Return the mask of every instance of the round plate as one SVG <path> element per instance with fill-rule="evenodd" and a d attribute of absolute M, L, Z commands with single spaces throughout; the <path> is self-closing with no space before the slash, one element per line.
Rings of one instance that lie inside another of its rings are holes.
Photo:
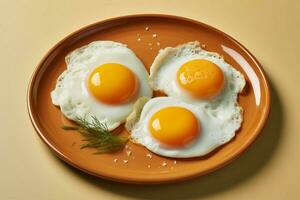
<path fill-rule="evenodd" d="M 51 49 L 42 60 L 37 67 L 30 82 L 28 92 L 28 108 L 31 120 L 37 132 L 44 142 L 62 159 L 73 166 L 87 173 L 103 178 L 121 182 L 134 183 L 161 183 L 182 180 L 206 174 L 223 166 L 243 152 L 255 139 L 263 127 L 269 114 L 270 104 L 270 93 L 268 83 L 260 65 L 251 53 L 234 39 L 222 32 L 205 24 L 189 19 L 175 16 L 161 15 L 133 15 L 131 16 L 120 17 L 99 22 L 83 28 L 66 37 Z M 64 57 L 70 52 L 95 40 L 110 40 L 120 42 L 128 45 L 142 61 L 148 69 L 160 49 L 169 46 L 174 46 L 191 41 L 197 40 L 206 45 L 205 50 L 217 52 L 223 56 L 225 60 L 245 75 L 247 86 L 245 94 L 240 95 L 239 102 L 244 110 L 244 120 L 241 129 L 236 133 L 236 137 L 230 142 L 217 149 L 212 153 L 204 157 L 189 159 L 170 159 L 153 154 L 143 147 L 129 142 L 128 147 L 119 153 L 94 155 L 95 149 L 80 149 L 80 145 L 83 144 L 82 137 L 78 132 L 66 132 L 60 127 L 65 123 L 70 123 L 63 116 L 59 108 L 54 106 L 51 101 L 50 93 L 55 87 L 57 78 L 66 68 Z M 153 156 L 146 156 L 149 152 Z M 153 37 L 154 33 L 158 37 Z M 128 156 L 130 150 L 132 154 Z M 140 37 L 141 41 L 136 40 Z"/>

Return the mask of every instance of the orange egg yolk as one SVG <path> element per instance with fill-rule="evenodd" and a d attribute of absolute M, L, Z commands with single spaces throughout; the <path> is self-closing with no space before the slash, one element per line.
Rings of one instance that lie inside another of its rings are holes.
<path fill-rule="evenodd" d="M 105 103 L 110 104 L 121 104 L 130 101 L 134 96 L 136 92 L 138 87 L 138 83 L 137 79 L 132 71 L 128 68 L 120 64 L 114 63 L 107 63 L 95 68 L 90 74 L 87 80 L 87 86 L 90 93 L 98 100 Z"/>
<path fill-rule="evenodd" d="M 183 146 L 193 141 L 197 137 L 200 132 L 201 127 L 197 119 L 193 113 L 186 108 L 178 107 L 168 107 L 160 110 L 155 113 L 151 118 L 148 125 L 151 135 L 157 140 L 161 143 L 171 147 Z"/>
<path fill-rule="evenodd" d="M 224 74 L 220 68 L 214 63 L 204 59 L 195 59 L 197 60 L 192 60 L 185 63 L 181 66 L 177 72 L 177 81 L 181 87 L 188 91 L 191 95 L 197 98 L 204 99 L 209 99 L 214 97 L 218 95 L 222 90 L 224 86 L 225 80 Z"/>

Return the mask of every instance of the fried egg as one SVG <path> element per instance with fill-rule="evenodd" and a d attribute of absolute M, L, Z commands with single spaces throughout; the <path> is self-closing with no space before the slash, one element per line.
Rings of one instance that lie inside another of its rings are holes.
<path fill-rule="evenodd" d="M 240 126 L 241 122 L 241 118 L 238 117 L 240 113 L 238 111 L 235 116 L 227 121 L 221 120 L 202 109 L 196 106 L 171 97 L 158 97 L 149 100 L 146 98 L 140 98 L 135 105 L 133 111 L 129 116 L 125 125 L 126 129 L 131 133 L 131 139 L 135 142 L 144 146 L 151 151 L 162 156 L 177 158 L 188 158 L 202 156 L 210 152 L 229 141 L 235 136 L 235 132 Z"/>
<path fill-rule="evenodd" d="M 105 123 L 108 129 L 112 130 L 119 126 L 123 122 L 133 109 L 134 102 L 141 96 L 152 97 L 152 90 L 148 82 L 148 74 L 143 64 L 132 51 L 123 44 L 111 41 L 96 41 L 75 50 L 66 56 L 67 69 L 61 74 L 57 81 L 55 89 L 51 92 L 51 96 L 53 104 L 59 106 L 63 114 L 69 119 L 74 120 L 79 117 L 83 117 L 90 122 L 92 117 L 96 117 L 101 123 Z"/>
<path fill-rule="evenodd" d="M 150 83 L 153 89 L 164 92 L 168 96 L 173 97 L 206 110 L 220 118 L 220 120 L 228 121 L 238 113 L 241 109 L 238 105 L 237 101 L 238 95 L 243 89 L 245 85 L 245 80 L 242 74 L 229 64 L 217 53 L 206 51 L 200 47 L 200 43 L 196 41 L 180 45 L 176 47 L 167 47 L 159 51 L 150 69 Z"/>

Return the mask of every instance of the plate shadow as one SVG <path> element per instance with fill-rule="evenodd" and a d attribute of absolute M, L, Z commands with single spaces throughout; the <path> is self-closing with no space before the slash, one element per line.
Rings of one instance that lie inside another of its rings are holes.
<path fill-rule="evenodd" d="M 137 185 L 118 183 L 100 179 L 84 173 L 76 169 L 61 161 L 69 171 L 79 178 L 89 183 L 93 186 L 103 190 L 103 189 L 129 198 L 150 199 L 184 199 L 209 196 L 228 190 L 239 184 L 241 184 L 257 174 L 270 163 L 279 146 L 282 139 L 282 132 L 284 124 L 284 113 L 279 94 L 273 84 L 270 81 L 271 93 L 271 98 L 272 104 L 269 119 L 265 127 L 256 142 L 252 145 L 240 156 L 230 164 L 210 174 L 194 179 L 177 183 L 157 185 Z"/>

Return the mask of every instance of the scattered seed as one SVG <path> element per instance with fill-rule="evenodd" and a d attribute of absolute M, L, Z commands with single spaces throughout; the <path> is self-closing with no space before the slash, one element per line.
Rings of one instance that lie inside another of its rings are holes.
<path fill-rule="evenodd" d="M 129 156 L 133 153 L 129 150 L 127 151 L 126 152 L 127 156 Z"/>
<path fill-rule="evenodd" d="M 118 162 L 118 159 L 116 157 L 113 161 L 114 163 Z"/>
<path fill-rule="evenodd" d="M 160 46 L 160 42 L 155 43 L 158 45 L 156 46 Z"/>
<path fill-rule="evenodd" d="M 141 40 L 141 38 L 138 38 L 137 41 L 140 42 Z"/>
<path fill-rule="evenodd" d="M 146 28 L 145 26 L 145 30 L 148 31 L 151 29 L 147 26 Z"/>
<path fill-rule="evenodd" d="M 126 164 L 128 163 L 128 160 L 123 160 L 123 163 Z"/>
<path fill-rule="evenodd" d="M 164 160 L 162 164 L 163 167 L 167 166 L 167 164 Z"/>
<path fill-rule="evenodd" d="M 158 35 L 154 33 L 152 36 L 154 38 L 158 37 L 156 36 Z"/>
<path fill-rule="evenodd" d="M 151 165 L 146 166 L 149 168 L 151 168 Z"/>
<path fill-rule="evenodd" d="M 202 48 L 206 48 L 206 45 L 204 44 L 201 45 Z"/>
<path fill-rule="evenodd" d="M 177 161 L 175 159 L 173 163 L 176 164 L 177 164 Z"/>
<path fill-rule="evenodd" d="M 152 155 L 148 153 L 148 154 L 145 155 L 150 159 L 153 157 Z"/>

